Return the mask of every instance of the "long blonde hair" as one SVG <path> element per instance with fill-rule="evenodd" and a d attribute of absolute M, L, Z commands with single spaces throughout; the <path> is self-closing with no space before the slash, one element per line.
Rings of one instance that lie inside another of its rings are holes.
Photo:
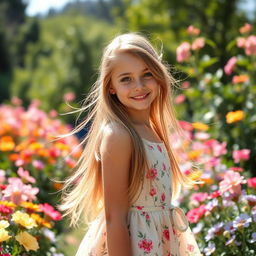
<path fill-rule="evenodd" d="M 150 122 L 153 128 L 160 138 L 165 144 L 169 156 L 172 169 L 172 197 L 174 200 L 179 197 L 182 186 L 186 188 L 192 188 L 197 182 L 192 180 L 183 174 L 179 167 L 179 160 L 173 148 L 170 139 L 171 132 L 177 132 L 182 137 L 184 134 L 175 117 L 175 113 L 172 101 L 172 92 L 173 88 L 177 82 L 170 73 L 169 66 L 162 61 L 159 55 L 154 49 L 145 37 L 137 33 L 128 33 L 117 36 L 105 47 L 99 70 L 99 76 L 88 95 L 83 106 L 79 111 L 88 113 L 86 119 L 77 126 L 70 134 L 74 134 L 81 130 L 90 123 L 90 129 L 83 141 L 84 149 L 72 175 L 66 179 L 62 191 L 62 201 L 58 208 L 64 212 L 64 216 L 70 216 L 71 221 L 70 226 L 76 225 L 83 214 L 86 222 L 93 220 L 104 208 L 101 165 L 99 153 L 99 148 L 103 133 L 104 126 L 115 122 L 122 126 L 130 133 L 133 144 L 133 148 L 130 166 L 129 185 L 127 193 L 131 204 L 139 194 L 142 184 L 141 180 L 147 164 L 142 140 L 134 128 L 124 106 L 120 102 L 115 95 L 110 94 L 109 90 L 111 83 L 111 74 L 114 64 L 114 60 L 118 53 L 125 52 L 135 55 L 144 61 L 156 80 L 160 86 L 159 94 L 152 104 L 150 112 Z"/>

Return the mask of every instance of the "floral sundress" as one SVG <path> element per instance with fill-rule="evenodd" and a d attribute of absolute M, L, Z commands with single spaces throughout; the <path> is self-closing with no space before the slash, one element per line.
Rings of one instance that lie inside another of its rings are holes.
<path fill-rule="evenodd" d="M 163 142 L 159 143 L 153 142 L 143 139 L 143 143 L 146 151 L 147 158 L 150 168 L 145 174 L 145 181 L 141 192 L 136 202 L 131 205 L 128 214 L 128 228 L 131 242 L 132 252 L 132 256 L 197 256 L 202 255 L 194 236 L 189 226 L 188 221 L 183 211 L 180 207 L 174 206 L 171 202 L 172 189 L 171 184 L 171 177 L 172 173 L 169 158 L 165 146 Z M 108 256 L 106 240 L 106 231 L 103 211 L 90 225 L 88 230 L 82 241 L 75 256 Z"/>

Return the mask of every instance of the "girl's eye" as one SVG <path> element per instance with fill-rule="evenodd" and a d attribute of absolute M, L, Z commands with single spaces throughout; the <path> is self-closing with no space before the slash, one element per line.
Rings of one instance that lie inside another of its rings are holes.
<path fill-rule="evenodd" d="M 150 72 L 146 72 L 144 75 L 144 77 L 152 77 L 154 75 Z"/>
<path fill-rule="evenodd" d="M 131 80 L 130 77 L 124 77 L 119 81 L 124 82 L 129 82 Z"/>

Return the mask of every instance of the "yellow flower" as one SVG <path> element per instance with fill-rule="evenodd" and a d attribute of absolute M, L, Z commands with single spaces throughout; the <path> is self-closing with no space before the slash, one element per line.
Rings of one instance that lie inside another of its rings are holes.
<path fill-rule="evenodd" d="M 189 152 L 188 151 L 188 156 L 189 160 L 191 160 L 196 161 L 201 154 L 202 153 L 201 150 L 193 150 Z"/>
<path fill-rule="evenodd" d="M 198 129 L 196 130 L 207 131 L 209 128 L 209 126 L 203 123 L 199 122 L 194 122 L 196 123 L 192 123 L 193 128 Z"/>
<path fill-rule="evenodd" d="M 23 245 L 26 250 L 27 251 L 31 250 L 36 251 L 39 247 L 38 243 L 35 237 L 31 236 L 30 234 L 25 231 L 20 233 L 15 237 L 18 242 L 22 245 Z"/>
<path fill-rule="evenodd" d="M 202 175 L 202 171 L 200 170 L 195 170 L 193 171 L 188 175 L 190 179 L 194 180 L 198 180 L 201 176 Z"/>
<path fill-rule="evenodd" d="M 14 149 L 15 145 L 15 144 L 12 137 L 10 136 L 5 136 L 1 138 L 0 139 L 0 150 L 3 151 L 10 151 Z"/>
<path fill-rule="evenodd" d="M 0 242 L 2 242 L 10 238 L 12 236 L 9 236 L 7 231 L 3 228 L 0 228 Z"/>
<path fill-rule="evenodd" d="M 238 110 L 233 112 L 228 112 L 226 116 L 226 122 L 228 123 L 232 123 L 237 122 L 243 119 L 244 119 L 245 115 L 243 111 L 242 110 Z"/>
<path fill-rule="evenodd" d="M 27 228 L 28 229 L 30 229 L 37 226 L 37 225 L 34 219 L 30 217 L 27 213 L 24 213 L 20 211 L 17 211 L 13 214 L 12 219 L 15 223 L 16 223 L 21 225 Z"/>
<path fill-rule="evenodd" d="M 3 205 L 7 206 L 14 209 L 16 206 L 17 205 L 12 202 L 6 201 L 0 201 L 0 204 Z"/>
<path fill-rule="evenodd" d="M 10 225 L 8 221 L 2 220 L 0 222 L 0 229 L 6 228 Z"/>
<path fill-rule="evenodd" d="M 21 204 L 21 206 L 31 211 L 40 212 L 41 212 L 41 210 L 39 206 L 39 205 L 31 203 L 32 202 L 27 202 L 23 201 Z"/>

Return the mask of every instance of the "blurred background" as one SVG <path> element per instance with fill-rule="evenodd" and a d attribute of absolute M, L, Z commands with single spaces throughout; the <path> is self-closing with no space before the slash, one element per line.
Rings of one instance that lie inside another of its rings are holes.
<path fill-rule="evenodd" d="M 229 167 L 233 165 L 240 171 L 245 170 L 246 179 L 256 175 L 256 111 L 255 107 L 256 87 L 256 38 L 255 34 L 256 16 L 256 0 L 250 0 L 86 0 L 0 0 L 0 104 L 2 113 L 6 111 L 6 105 L 21 106 L 27 110 L 31 105 L 40 107 L 51 118 L 59 118 L 63 123 L 73 126 L 77 120 L 77 115 L 59 115 L 72 110 L 70 106 L 80 107 L 91 85 L 95 82 L 103 49 L 113 37 L 121 33 L 136 31 L 143 33 L 159 51 L 163 51 L 163 59 L 170 64 L 173 76 L 182 81 L 180 88 L 176 88 L 174 94 L 178 119 L 195 124 L 190 128 L 201 132 L 196 139 L 203 140 L 210 138 L 221 142 L 222 153 L 215 155 L 209 161 L 212 165 L 205 168 L 221 169 L 220 159 L 216 159 L 221 156 L 221 163 Z M 57 234 L 62 234 L 60 241 L 66 255 L 73 255 L 84 232 L 79 230 L 66 234 L 64 230 L 70 231 L 67 226 L 59 225 Z M 50 161 L 46 169 L 48 177 L 64 178 L 75 163 L 69 161 L 65 171 L 58 164 L 56 169 Z M 206 156 L 194 146 L 188 156 L 189 160 L 196 162 Z M 57 199 L 49 196 L 49 188 L 45 188 L 45 192 L 40 199 L 50 202 L 53 206 Z M 5 158 L 7 165 L 0 165 L 2 169 L 13 168 L 13 177 L 17 166 Z M 215 176 L 216 171 L 212 171 L 212 184 L 217 184 L 221 180 Z M 1 122 L 2 127 L 8 127 L 6 134 L 10 134 L 9 124 L 5 126 L 4 121 L 8 117 L 4 117 Z M 39 185 L 41 190 L 47 184 L 46 180 Z M 17 140 L 24 139 L 14 131 Z M 68 151 L 63 145 L 69 144 L 64 141 L 61 150 Z M 55 184 L 55 191 L 61 188 L 60 184 Z M 206 246 L 203 238 L 200 245 Z M 80 139 L 85 133 L 77 134 Z M 70 148 L 78 143 L 71 142 Z M 188 126 L 183 124 L 185 129 L 189 130 Z M 0 135 L 5 135 L 1 128 Z M 201 188 L 205 192 L 208 188 Z"/>

